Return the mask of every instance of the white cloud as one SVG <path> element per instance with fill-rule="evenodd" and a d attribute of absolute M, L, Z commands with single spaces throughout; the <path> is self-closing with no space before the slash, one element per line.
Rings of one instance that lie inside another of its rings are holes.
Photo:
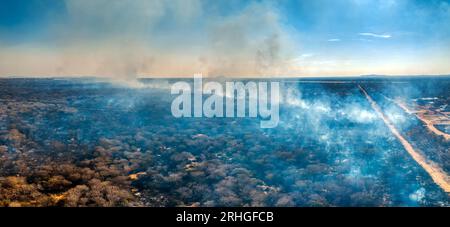
<path fill-rule="evenodd" d="M 389 34 L 383 34 L 367 33 L 360 33 L 357 35 L 363 36 L 367 36 L 377 38 L 390 38 L 393 37 Z"/>
<path fill-rule="evenodd" d="M 339 42 L 342 40 L 337 38 L 331 38 L 333 39 L 329 39 L 326 41 L 331 42 Z"/>

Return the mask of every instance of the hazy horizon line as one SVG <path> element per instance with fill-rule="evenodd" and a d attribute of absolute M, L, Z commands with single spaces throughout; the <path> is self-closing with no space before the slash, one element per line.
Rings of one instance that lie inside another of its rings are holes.
<path fill-rule="evenodd" d="M 404 74 L 400 75 L 392 74 L 374 74 L 352 75 L 329 75 L 307 76 L 301 76 L 303 75 L 295 76 L 203 76 L 203 78 L 212 78 L 210 79 L 219 78 L 233 78 L 238 79 L 242 78 L 263 79 L 303 78 L 346 78 L 379 77 L 389 77 L 393 78 L 398 77 L 449 77 L 450 73 L 446 74 Z M 52 79 L 50 78 L 59 79 L 80 79 L 85 78 L 100 79 L 123 80 L 156 79 L 184 79 L 193 78 L 193 75 L 187 76 L 176 75 L 166 76 L 151 76 L 121 77 L 98 75 L 80 75 L 78 76 L 51 75 L 47 76 L 0 76 L 0 79 Z"/>

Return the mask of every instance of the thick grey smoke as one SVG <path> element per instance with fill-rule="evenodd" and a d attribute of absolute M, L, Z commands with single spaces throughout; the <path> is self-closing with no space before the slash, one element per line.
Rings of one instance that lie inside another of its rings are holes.
<path fill-rule="evenodd" d="M 276 4 L 263 1 L 250 2 L 232 13 L 224 15 L 210 1 L 194 0 L 156 0 L 152 1 L 140 0 L 65 0 L 66 12 L 64 19 L 52 21 L 48 28 L 48 38 L 42 42 L 19 47 L 2 47 L 3 51 L 0 55 L 0 74 L 5 75 L 68 76 L 102 76 L 111 78 L 128 80 L 139 77 L 191 76 L 196 73 L 201 73 L 205 76 L 252 76 L 277 75 L 285 73 L 289 67 L 290 51 L 294 49 L 287 30 L 281 22 L 282 15 L 276 10 Z M 235 6 L 233 0 L 217 3 Z M 10 60 L 13 54 L 15 61 Z"/>

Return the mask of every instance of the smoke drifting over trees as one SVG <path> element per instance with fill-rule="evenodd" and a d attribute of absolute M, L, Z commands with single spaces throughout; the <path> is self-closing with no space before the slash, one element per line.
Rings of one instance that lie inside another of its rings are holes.
<path fill-rule="evenodd" d="M 401 206 L 448 206 L 448 196 L 437 187 L 426 173 L 408 155 L 382 122 L 370 110 L 370 106 L 353 83 L 331 84 L 306 83 L 302 84 L 286 82 L 283 89 L 279 127 L 271 129 L 260 129 L 259 119 L 247 118 L 173 118 L 170 113 L 171 96 L 164 89 L 131 89 L 91 80 L 7 79 L 1 81 L 0 106 L 0 205 L 5 206 Z M 380 101 L 388 116 L 396 116 L 396 123 L 404 127 L 412 142 L 424 137 L 415 129 L 421 126 L 388 104 L 382 97 L 374 97 Z M 449 145 L 437 138 L 427 142 L 429 155 L 438 154 L 436 161 L 448 169 L 445 155 L 439 149 Z M 384 89 L 368 82 L 365 86 L 380 91 Z M 145 83 L 160 83 L 157 79 Z"/>

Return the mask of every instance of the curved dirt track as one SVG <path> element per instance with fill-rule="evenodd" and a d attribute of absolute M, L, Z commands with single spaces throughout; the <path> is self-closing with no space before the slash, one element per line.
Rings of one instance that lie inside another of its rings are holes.
<path fill-rule="evenodd" d="M 441 131 L 434 126 L 433 122 L 425 118 L 422 114 L 418 113 L 415 113 L 414 114 L 417 118 L 422 121 L 429 130 L 439 136 L 443 136 L 446 140 L 449 140 L 450 139 L 450 135 L 446 133 Z M 402 101 L 391 100 L 406 112 L 410 114 L 414 113 L 404 104 Z"/>

